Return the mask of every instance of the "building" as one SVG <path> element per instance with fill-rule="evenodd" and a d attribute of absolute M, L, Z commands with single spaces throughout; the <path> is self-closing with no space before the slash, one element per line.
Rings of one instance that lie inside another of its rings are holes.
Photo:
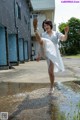
<path fill-rule="evenodd" d="M 32 10 L 32 6 L 30 0 L 0 0 L 0 68 L 4 67 L 2 66 L 6 66 L 8 67 L 12 64 L 17 64 L 18 66 L 19 62 L 24 62 L 28 60 L 29 58 L 30 60 L 31 54 L 31 33 L 30 16 L 30 11 Z"/>
<path fill-rule="evenodd" d="M 33 10 L 31 16 L 31 29 L 32 43 L 32 60 L 34 60 L 36 55 L 37 45 L 36 41 L 35 40 L 33 26 L 33 19 L 36 17 L 38 20 L 38 26 L 40 34 L 43 32 L 42 25 L 43 20 L 48 19 L 49 19 L 53 22 L 54 28 L 53 26 L 54 30 L 56 29 L 54 23 L 55 9 L 55 0 L 31 0 L 32 6 L 33 6 Z"/>

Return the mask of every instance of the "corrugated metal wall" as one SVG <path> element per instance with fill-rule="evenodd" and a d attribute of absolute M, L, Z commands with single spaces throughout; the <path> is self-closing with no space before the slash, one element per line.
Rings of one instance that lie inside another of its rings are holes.
<path fill-rule="evenodd" d="M 24 61 L 28 59 L 30 59 L 31 55 L 31 34 L 30 17 L 30 13 L 29 8 L 26 2 L 26 0 L 1 0 L 0 3 L 0 52 L 1 50 L 0 55 L 0 66 L 3 65 L 7 65 L 7 63 L 13 62 Z M 18 4 L 21 16 L 20 20 L 19 17 L 18 19 L 16 12 L 17 12 L 16 5 Z M 7 34 L 5 34 L 5 29 L 3 29 L 6 27 L 7 29 Z M 5 27 L 2 29 L 1 25 L 2 26 Z M 4 55 L 3 57 L 2 53 L 3 51 Z M 24 42 L 22 41 L 23 39 L 24 41 Z M 6 49 L 7 47 L 7 51 Z"/>

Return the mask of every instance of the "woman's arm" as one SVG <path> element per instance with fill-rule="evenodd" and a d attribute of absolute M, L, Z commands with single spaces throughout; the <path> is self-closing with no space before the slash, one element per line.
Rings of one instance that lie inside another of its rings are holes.
<path fill-rule="evenodd" d="M 62 41 L 66 41 L 68 36 L 69 28 L 68 26 L 64 29 L 65 33 L 65 34 L 60 37 L 61 42 Z"/>

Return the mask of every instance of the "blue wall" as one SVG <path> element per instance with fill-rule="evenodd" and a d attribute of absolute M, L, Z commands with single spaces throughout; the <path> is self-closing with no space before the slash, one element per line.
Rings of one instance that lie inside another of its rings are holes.
<path fill-rule="evenodd" d="M 12 34 L 9 34 L 8 37 L 8 41 L 9 45 L 8 43 L 9 51 L 9 62 L 18 62 L 17 59 L 17 46 L 16 39 L 16 35 Z"/>
<path fill-rule="evenodd" d="M 6 43 L 5 32 L 5 28 L 0 27 L 0 65 L 7 65 L 7 61 L 6 52 Z"/>
<path fill-rule="evenodd" d="M 24 41 L 24 48 L 25 60 L 28 60 L 28 42 L 26 41 Z"/>
<path fill-rule="evenodd" d="M 24 44 L 22 43 L 24 43 L 23 39 L 19 39 L 18 44 L 19 42 L 19 61 L 24 61 L 24 46 L 23 48 Z"/>

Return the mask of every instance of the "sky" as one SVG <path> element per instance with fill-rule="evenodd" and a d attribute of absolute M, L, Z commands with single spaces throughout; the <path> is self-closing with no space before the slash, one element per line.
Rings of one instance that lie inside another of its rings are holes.
<path fill-rule="evenodd" d="M 62 22 L 67 22 L 71 17 L 75 17 L 80 19 L 80 0 L 55 0 L 55 17 L 54 22 L 57 26 L 56 25 L 57 28 L 55 29 L 58 29 L 58 25 Z M 79 3 L 74 3 L 74 2 L 78 2 Z M 64 1 L 66 3 L 62 3 Z M 69 3 L 69 1 L 70 1 L 70 2 Z M 62 1 L 62 2 L 61 2 L 61 1 Z"/>

